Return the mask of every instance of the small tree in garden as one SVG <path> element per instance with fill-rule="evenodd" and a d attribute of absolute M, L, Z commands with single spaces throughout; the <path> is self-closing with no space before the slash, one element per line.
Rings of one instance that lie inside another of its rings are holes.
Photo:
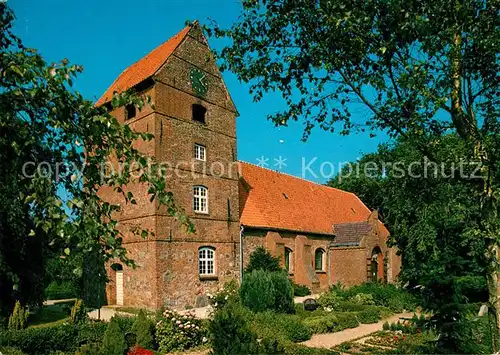
<path fill-rule="evenodd" d="M 213 320 L 211 321 L 209 330 L 212 337 L 212 348 L 214 353 L 223 355 L 228 354 L 259 354 L 258 345 L 255 334 L 252 332 L 249 320 L 251 316 L 249 311 L 236 302 L 231 301 L 216 311 Z"/>
<path fill-rule="evenodd" d="M 292 285 L 285 272 L 272 272 L 271 275 L 271 280 L 274 290 L 274 310 L 278 312 L 285 313 L 295 313 L 294 302 L 293 289 Z"/>
<path fill-rule="evenodd" d="M 71 323 L 76 324 L 83 322 L 87 320 L 88 316 L 86 312 L 84 303 L 81 299 L 77 299 L 74 304 L 71 310 L 70 319 L 71 319 Z"/>
<path fill-rule="evenodd" d="M 112 317 L 104 334 L 104 336 L 101 350 L 103 354 L 110 355 L 123 355 L 127 348 L 124 336 L 116 319 Z"/>
<path fill-rule="evenodd" d="M 240 290 L 240 297 L 243 305 L 255 312 L 261 312 L 267 310 L 273 310 L 279 312 L 290 313 L 294 313 L 293 300 L 293 290 L 291 284 L 286 275 L 283 271 L 275 272 L 267 272 L 263 270 L 253 270 L 250 274 L 246 274 L 243 280 Z"/>
<path fill-rule="evenodd" d="M 136 344 L 142 348 L 151 349 L 153 348 L 153 338 L 152 331 L 153 333 L 152 325 L 150 321 L 147 317 L 143 310 L 140 310 L 137 318 L 132 327 L 132 331 L 136 336 Z"/>
<path fill-rule="evenodd" d="M 249 258 L 249 262 L 245 270 L 246 273 L 250 273 L 255 270 L 261 270 L 273 272 L 282 270 L 279 257 L 275 257 L 270 254 L 264 247 L 260 246 L 256 250 L 251 253 Z"/>
<path fill-rule="evenodd" d="M 22 307 L 20 302 L 16 301 L 14 309 L 10 317 L 9 318 L 8 324 L 8 328 L 14 330 L 18 330 L 25 329 L 27 326 L 28 313 L 26 309 Z"/>

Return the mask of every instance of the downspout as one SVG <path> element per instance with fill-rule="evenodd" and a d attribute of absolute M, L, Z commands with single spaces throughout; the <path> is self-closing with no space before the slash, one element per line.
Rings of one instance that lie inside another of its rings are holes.
<path fill-rule="evenodd" d="M 242 282 L 243 276 L 243 244 L 244 226 L 242 225 L 240 225 L 239 242 L 239 275 L 240 283 Z"/>

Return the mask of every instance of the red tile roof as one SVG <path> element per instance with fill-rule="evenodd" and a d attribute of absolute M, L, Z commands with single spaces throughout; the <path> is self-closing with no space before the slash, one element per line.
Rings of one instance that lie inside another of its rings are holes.
<path fill-rule="evenodd" d="M 371 212 L 355 194 L 315 183 L 296 177 L 263 168 L 244 162 L 240 162 L 240 216 L 241 224 L 248 227 L 294 231 L 309 233 L 333 235 L 333 225 L 354 222 L 366 222 Z"/>
<path fill-rule="evenodd" d="M 97 107 L 111 100 L 114 92 L 123 92 L 133 87 L 156 73 L 186 36 L 192 26 L 188 26 L 180 32 L 156 48 L 144 57 L 124 70 L 99 99 L 96 103 Z"/>

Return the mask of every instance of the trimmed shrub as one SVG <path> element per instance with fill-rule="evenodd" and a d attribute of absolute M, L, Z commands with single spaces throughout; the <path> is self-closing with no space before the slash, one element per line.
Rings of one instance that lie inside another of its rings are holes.
<path fill-rule="evenodd" d="M 359 293 L 349 299 L 349 302 L 360 305 L 374 305 L 375 303 L 371 294 L 361 293 Z"/>
<path fill-rule="evenodd" d="M 271 278 L 270 273 L 262 270 L 256 270 L 244 276 L 240 290 L 240 295 L 243 305 L 255 312 L 261 312 L 266 310 L 273 309 L 275 303 L 274 290 Z"/>
<path fill-rule="evenodd" d="M 287 276 L 284 272 L 276 272 L 272 273 L 261 270 L 257 270 L 245 275 L 240 290 L 240 297 L 244 306 L 255 312 L 262 312 L 268 310 L 272 310 L 284 313 L 295 313 L 293 297 L 293 290 L 290 282 Z"/>
<path fill-rule="evenodd" d="M 136 343 L 139 347 L 147 349 L 153 349 L 153 326 L 149 319 L 146 316 L 143 310 L 140 310 L 137 318 L 132 326 L 131 331 L 135 334 L 136 338 Z"/>
<path fill-rule="evenodd" d="M 320 296 L 317 300 L 320 305 L 325 308 L 337 309 L 342 302 L 344 302 L 344 298 L 335 291 L 330 291 L 322 294 Z"/>
<path fill-rule="evenodd" d="M 112 317 L 110 321 L 104 334 L 104 336 L 101 349 L 104 354 L 111 355 L 123 355 L 127 348 L 124 336 L 121 330 L 118 322 L 116 318 Z"/>
<path fill-rule="evenodd" d="M 252 321 L 252 328 L 259 338 L 266 338 L 270 339 L 277 338 L 282 341 L 300 342 L 308 340 L 311 338 L 312 334 L 309 328 L 303 324 L 299 316 L 287 314 L 278 314 L 270 311 L 255 314 Z"/>
<path fill-rule="evenodd" d="M 252 330 L 250 325 L 250 321 L 252 314 L 237 302 L 228 302 L 224 307 L 217 309 L 211 322 L 209 328 L 212 339 L 212 348 L 214 353 L 219 355 L 232 354 L 256 354 L 260 353 L 256 336 Z"/>
<path fill-rule="evenodd" d="M 78 324 L 77 329 L 77 334 L 75 342 L 77 346 L 81 346 L 89 344 L 97 344 L 99 347 L 102 343 L 103 337 L 108 325 L 107 322 L 93 320 L 89 320 L 86 322 Z"/>
<path fill-rule="evenodd" d="M 270 254 L 263 246 L 258 246 L 250 255 L 248 264 L 245 270 L 245 273 L 250 273 L 256 270 L 261 270 L 270 272 L 283 271 L 280 265 L 280 261 L 279 257 L 275 257 Z"/>
<path fill-rule="evenodd" d="M 22 307 L 20 302 L 16 300 L 15 306 L 12 313 L 9 318 L 8 323 L 8 329 L 13 330 L 18 330 L 25 329 L 27 326 L 28 312 L 24 307 Z"/>
<path fill-rule="evenodd" d="M 292 282 L 293 292 L 294 292 L 294 296 L 299 297 L 303 297 L 311 294 L 311 291 L 307 286 L 303 285 L 296 284 L 295 282 Z"/>
<path fill-rule="evenodd" d="M 75 355 L 103 355 L 101 351 L 100 346 L 99 344 L 84 344 L 86 345 L 82 345 L 75 353 Z"/>
<path fill-rule="evenodd" d="M 283 313 L 295 313 L 294 303 L 293 288 L 291 283 L 286 273 L 282 272 L 274 272 L 270 274 L 274 292 L 274 305 L 272 309 L 278 312 Z"/>
<path fill-rule="evenodd" d="M 136 320 L 136 316 L 120 315 L 116 315 L 113 317 L 118 324 L 123 334 L 131 333 L 132 331 L 133 324 L 134 324 Z"/>
<path fill-rule="evenodd" d="M 156 323 L 156 340 L 159 346 L 159 351 L 163 353 L 168 352 L 186 350 L 195 346 L 201 345 L 205 334 L 205 330 L 202 326 L 202 321 L 194 317 L 194 313 L 188 311 L 186 314 L 182 315 L 168 309 L 163 313 L 163 317 Z"/>
<path fill-rule="evenodd" d="M 48 354 L 59 351 L 66 352 L 74 352 L 76 349 L 76 329 L 73 325 L 65 324 L 47 327 L 28 328 L 23 330 L 11 330 L 0 332 L 0 346 L 14 347 L 28 354 Z"/>
<path fill-rule="evenodd" d="M 350 328 L 354 328 L 358 326 L 359 322 L 357 318 L 355 313 L 333 313 L 326 316 L 312 317 L 304 319 L 303 323 L 308 326 L 312 333 L 324 333 L 335 332 Z"/>
<path fill-rule="evenodd" d="M 381 313 L 379 312 L 381 311 L 376 308 L 370 307 L 358 313 L 358 319 L 360 323 L 365 324 L 377 323 L 381 318 Z"/>
<path fill-rule="evenodd" d="M 79 293 L 76 287 L 70 282 L 65 282 L 59 283 L 55 282 L 51 282 L 45 290 L 45 298 L 51 300 L 75 298 L 79 296 Z"/>
<path fill-rule="evenodd" d="M 84 322 L 88 319 L 88 317 L 83 301 L 79 298 L 74 304 L 71 310 L 70 317 L 70 322 L 74 324 L 78 324 Z"/>

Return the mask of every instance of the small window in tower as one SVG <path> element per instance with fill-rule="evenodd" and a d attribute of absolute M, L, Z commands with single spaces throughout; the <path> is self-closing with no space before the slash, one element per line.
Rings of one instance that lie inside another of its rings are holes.
<path fill-rule="evenodd" d="M 126 120 L 134 118 L 136 115 L 136 109 L 135 105 L 131 104 L 125 106 L 125 118 Z"/>
<path fill-rule="evenodd" d="M 192 117 L 193 121 L 196 121 L 204 124 L 205 122 L 205 117 L 207 109 L 201 105 L 199 104 L 193 104 L 192 107 Z"/>
<path fill-rule="evenodd" d="M 203 145 L 197 144 L 195 144 L 194 149 L 194 156 L 196 160 L 205 161 L 206 161 L 206 149 Z"/>

